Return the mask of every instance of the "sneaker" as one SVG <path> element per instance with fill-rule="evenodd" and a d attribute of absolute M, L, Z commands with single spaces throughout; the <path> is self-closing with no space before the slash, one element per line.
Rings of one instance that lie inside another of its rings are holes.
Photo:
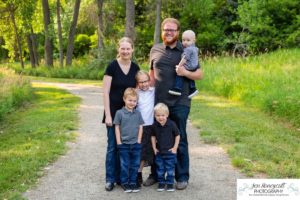
<path fill-rule="evenodd" d="M 144 181 L 143 185 L 147 187 L 148 186 L 150 186 L 156 183 L 158 181 L 151 176 L 149 176 L 146 181 Z"/>
<path fill-rule="evenodd" d="M 169 89 L 168 93 L 173 95 L 180 96 L 181 96 L 181 91 L 177 89 L 174 88 L 170 90 Z"/>
<path fill-rule="evenodd" d="M 114 184 L 109 182 L 107 182 L 105 186 L 106 191 L 112 191 L 114 187 Z"/>
<path fill-rule="evenodd" d="M 196 89 L 193 89 L 190 93 L 188 97 L 190 99 L 198 94 L 200 92 Z"/>
<path fill-rule="evenodd" d="M 123 189 L 125 193 L 129 193 L 133 191 L 132 190 L 131 188 L 128 184 L 124 184 L 120 186 L 123 188 Z"/>
<path fill-rule="evenodd" d="M 187 181 L 183 181 L 181 182 L 177 182 L 176 187 L 176 189 L 181 190 L 182 190 L 186 189 L 188 184 Z"/>
<path fill-rule="evenodd" d="M 159 183 L 158 186 L 157 191 L 159 191 L 160 192 L 165 190 L 165 184 Z"/>
<path fill-rule="evenodd" d="M 140 189 L 136 184 L 132 184 L 134 185 L 131 185 L 132 192 L 135 193 L 140 191 Z"/>
<path fill-rule="evenodd" d="M 174 186 L 173 184 L 167 184 L 167 189 L 165 189 L 169 192 L 171 192 L 175 191 Z"/>

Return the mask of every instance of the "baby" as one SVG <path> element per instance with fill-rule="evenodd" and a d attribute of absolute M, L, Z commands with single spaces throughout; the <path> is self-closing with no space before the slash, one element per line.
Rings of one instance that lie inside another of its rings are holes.
<path fill-rule="evenodd" d="M 196 38 L 195 34 L 192 30 L 188 30 L 183 32 L 182 37 L 182 42 L 184 49 L 184 51 L 182 55 L 182 59 L 179 64 L 179 66 L 183 64 L 180 64 L 185 61 L 184 68 L 190 71 L 194 71 L 198 68 L 200 67 L 198 57 L 198 49 L 195 45 Z M 182 91 L 183 83 L 183 77 L 179 76 L 176 76 L 175 82 L 172 89 L 169 90 L 169 94 L 180 96 Z M 194 80 L 189 79 L 189 96 L 187 97 L 191 98 L 199 93 L 196 87 L 195 82 Z"/>

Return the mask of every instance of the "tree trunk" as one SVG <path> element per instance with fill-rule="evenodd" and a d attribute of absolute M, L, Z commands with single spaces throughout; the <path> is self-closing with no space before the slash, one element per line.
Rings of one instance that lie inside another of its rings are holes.
<path fill-rule="evenodd" d="M 61 5 L 60 4 L 60 0 L 57 0 L 57 21 L 58 31 L 59 47 L 60 64 L 61 67 L 63 67 L 64 58 L 62 57 L 64 56 L 63 53 L 63 46 L 62 41 L 63 43 L 62 34 L 61 20 L 60 15 L 60 9 Z"/>
<path fill-rule="evenodd" d="M 97 29 L 98 37 L 98 48 L 100 51 L 103 47 L 103 41 L 104 37 L 103 32 L 103 0 L 97 0 L 98 10 L 98 31 Z"/>
<path fill-rule="evenodd" d="M 9 9 L 10 17 L 12 21 L 14 29 L 16 39 L 19 53 L 19 58 L 20 60 L 21 66 L 24 70 L 24 65 L 22 53 L 22 48 L 19 35 L 18 32 L 18 31 L 15 19 L 14 12 L 15 10 L 12 5 L 9 5 Z"/>
<path fill-rule="evenodd" d="M 35 62 L 34 54 L 33 51 L 33 47 L 30 34 L 28 34 L 26 35 L 28 50 L 29 48 L 30 59 L 31 67 L 34 68 L 36 67 Z"/>
<path fill-rule="evenodd" d="M 68 66 L 72 64 L 72 56 L 74 48 L 74 39 L 76 28 L 79 13 L 80 5 L 80 0 L 76 0 L 74 9 L 73 18 L 70 29 L 69 34 L 68 40 L 68 44 L 66 58 L 66 65 Z"/>
<path fill-rule="evenodd" d="M 44 23 L 45 39 L 45 57 L 46 65 L 50 67 L 51 66 L 53 66 L 53 51 L 52 42 L 52 38 L 50 34 L 50 11 L 49 7 L 48 0 L 42 0 L 43 12 Z"/>
<path fill-rule="evenodd" d="M 154 44 L 156 44 L 160 42 L 160 31 L 161 27 L 160 29 L 161 19 L 161 7 L 162 1 L 160 0 L 156 0 L 156 16 L 155 27 L 154 40 Z"/>
<path fill-rule="evenodd" d="M 126 22 L 125 35 L 126 37 L 130 37 L 133 40 L 135 40 L 135 29 L 134 31 L 135 23 L 135 9 L 134 0 L 126 0 Z"/>
<path fill-rule="evenodd" d="M 31 25 L 31 32 L 30 36 L 32 44 L 33 51 L 35 62 L 35 63 L 38 67 L 39 63 L 39 57 L 37 47 L 38 43 L 37 42 L 35 32 L 34 34 L 33 29 Z"/>

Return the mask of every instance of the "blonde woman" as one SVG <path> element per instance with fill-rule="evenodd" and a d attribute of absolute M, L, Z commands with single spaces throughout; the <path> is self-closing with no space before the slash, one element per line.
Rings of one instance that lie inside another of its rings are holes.
<path fill-rule="evenodd" d="M 113 120 L 117 110 L 121 109 L 124 105 L 123 94 L 126 88 L 131 87 L 136 87 L 136 82 L 135 77 L 140 68 L 136 63 L 132 62 L 132 57 L 134 50 L 134 45 L 132 40 L 128 37 L 124 37 L 119 40 L 118 47 L 118 53 L 117 58 L 112 61 L 107 67 L 104 76 L 103 80 L 104 96 L 104 112 L 103 123 L 105 123 L 107 128 L 107 139 L 106 166 L 106 182 L 105 189 L 109 191 L 113 190 L 115 183 L 120 183 L 120 160 L 119 162 L 117 147 L 115 133 L 115 128 L 113 124 Z"/>

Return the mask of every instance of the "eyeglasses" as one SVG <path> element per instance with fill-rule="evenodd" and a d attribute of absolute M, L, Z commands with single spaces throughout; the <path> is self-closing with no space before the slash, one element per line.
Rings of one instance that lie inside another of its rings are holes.
<path fill-rule="evenodd" d="M 139 84 L 143 84 L 149 82 L 149 80 L 144 80 L 146 81 L 138 81 Z"/>
<path fill-rule="evenodd" d="M 163 29 L 163 32 L 167 32 L 174 33 L 178 31 L 179 30 L 171 29 Z"/>

